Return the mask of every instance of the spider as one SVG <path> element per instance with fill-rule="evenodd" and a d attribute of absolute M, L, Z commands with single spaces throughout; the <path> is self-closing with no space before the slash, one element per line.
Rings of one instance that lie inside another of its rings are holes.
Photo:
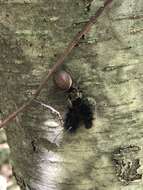
<path fill-rule="evenodd" d="M 94 116 L 94 107 L 91 103 L 83 94 L 79 89 L 72 86 L 71 87 L 67 92 L 68 94 L 68 100 L 69 98 L 70 105 L 68 108 L 67 112 L 65 116 L 64 123 L 64 129 L 72 133 L 76 131 L 79 127 L 82 122 L 87 129 L 88 129 L 92 127 Z"/>
<path fill-rule="evenodd" d="M 88 129 L 92 127 L 92 125 L 94 117 L 94 110 L 95 110 L 93 105 L 79 89 L 75 83 L 73 83 L 73 81 L 69 73 L 65 71 L 61 70 L 62 71 L 57 72 L 54 77 L 54 82 L 56 85 L 60 90 L 64 90 L 68 95 L 68 99 L 70 103 L 70 105 L 65 115 L 64 124 L 64 129 L 69 132 L 75 132 L 79 127 L 82 122 L 87 129 Z"/>

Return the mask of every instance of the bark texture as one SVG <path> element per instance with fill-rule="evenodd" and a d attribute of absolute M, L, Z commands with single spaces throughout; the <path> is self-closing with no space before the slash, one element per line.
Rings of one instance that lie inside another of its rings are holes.
<path fill-rule="evenodd" d="M 23 190 L 124 190 L 142 190 L 143 186 L 142 177 L 143 153 L 142 146 L 143 148 L 143 90 L 142 86 L 143 80 L 143 38 L 142 34 L 143 30 L 143 0 L 114 0 L 98 20 L 98 21 L 92 28 L 88 35 L 84 37 L 67 60 L 63 68 L 70 72 L 77 83 L 87 96 L 96 102 L 96 109 L 94 126 L 88 130 L 81 126 L 77 133 L 72 135 L 64 133 L 57 116 L 35 102 L 32 105 L 26 112 L 20 114 L 6 129 L 9 144 L 11 148 L 11 155 L 13 162 L 16 179 Z M 0 0 L 0 99 L 1 118 L 5 116 L 28 99 L 38 86 L 44 74 L 52 65 L 61 53 L 63 49 L 89 18 L 103 4 L 103 0 L 12 0 Z M 50 80 L 48 86 L 42 92 L 39 99 L 57 109 L 64 115 L 66 108 L 66 94 L 56 89 Z"/>

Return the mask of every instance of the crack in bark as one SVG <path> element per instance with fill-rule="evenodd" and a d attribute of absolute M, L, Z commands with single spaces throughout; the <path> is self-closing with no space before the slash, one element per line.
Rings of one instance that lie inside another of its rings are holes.
<path fill-rule="evenodd" d="M 112 20 L 114 21 L 127 20 L 132 20 L 143 19 L 143 15 L 130 15 L 132 16 L 124 17 L 120 17 Z"/>
<path fill-rule="evenodd" d="M 130 34 L 134 34 L 133 35 L 137 33 L 139 33 L 143 31 L 143 28 L 136 28 L 138 29 L 134 28 L 136 29 L 131 29 Z"/>

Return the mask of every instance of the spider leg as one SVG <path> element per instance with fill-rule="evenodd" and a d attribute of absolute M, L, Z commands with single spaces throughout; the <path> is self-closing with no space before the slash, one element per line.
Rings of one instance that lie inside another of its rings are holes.
<path fill-rule="evenodd" d="M 86 128 L 88 129 L 92 127 L 93 121 L 93 117 L 89 116 L 87 116 L 89 117 L 83 120 L 85 127 Z"/>
<path fill-rule="evenodd" d="M 75 132 L 78 127 L 79 127 L 80 119 L 78 115 L 79 114 L 75 112 L 77 111 L 73 108 L 69 108 L 67 113 L 66 114 L 64 121 L 64 129 L 67 130 L 72 133 Z"/>
<path fill-rule="evenodd" d="M 80 106 L 80 111 L 82 116 L 82 120 L 85 126 L 85 128 L 89 129 L 90 128 L 92 127 L 94 117 L 92 105 L 89 104 L 88 100 L 82 100 L 82 102 Z"/>

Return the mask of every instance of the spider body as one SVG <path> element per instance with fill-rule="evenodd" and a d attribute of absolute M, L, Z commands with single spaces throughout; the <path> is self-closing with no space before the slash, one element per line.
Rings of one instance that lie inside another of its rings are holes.
<path fill-rule="evenodd" d="M 93 105 L 89 102 L 87 98 L 85 98 L 81 92 L 77 88 L 71 87 L 68 92 L 69 94 L 69 98 L 70 104 L 71 106 L 69 107 L 65 117 L 64 124 L 64 128 L 70 132 L 75 132 L 79 127 L 82 122 L 86 128 L 88 129 L 92 127 L 92 123 L 94 118 L 94 110 Z"/>

